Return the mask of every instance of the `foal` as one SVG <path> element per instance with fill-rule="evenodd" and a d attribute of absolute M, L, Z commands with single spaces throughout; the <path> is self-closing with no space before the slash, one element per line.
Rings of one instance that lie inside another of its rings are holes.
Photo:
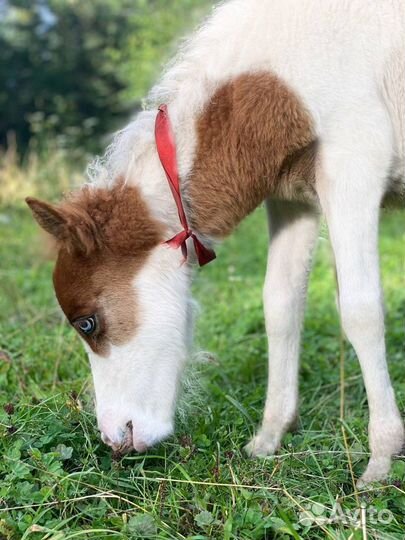
<path fill-rule="evenodd" d="M 55 293 L 65 314 L 81 337 L 90 359 L 95 388 L 98 423 L 104 441 L 114 449 L 132 448 L 141 452 L 172 433 L 177 385 L 187 354 L 190 319 L 190 270 L 196 254 L 201 265 L 213 259 L 212 245 L 232 232 L 242 219 L 267 199 L 271 233 L 268 267 L 264 292 L 265 318 L 270 350 L 268 392 L 262 427 L 246 449 L 253 456 L 273 455 L 297 414 L 300 335 L 311 255 L 317 238 L 320 213 L 325 214 L 335 255 L 340 294 L 339 301 L 343 327 L 357 353 L 363 373 L 370 410 L 369 430 L 371 457 L 361 483 L 383 479 L 389 472 L 391 456 L 401 450 L 405 434 L 387 369 L 384 338 L 383 296 L 380 282 L 378 252 L 379 209 L 384 196 L 405 192 L 405 9 L 401 0 L 371 3 L 367 0 L 232 0 L 221 5 L 194 36 L 151 93 L 149 108 L 117 135 L 105 158 L 94 163 L 91 172 L 92 182 L 57 206 L 33 199 L 27 201 L 38 223 L 58 240 L 59 251 L 54 274 Z"/>

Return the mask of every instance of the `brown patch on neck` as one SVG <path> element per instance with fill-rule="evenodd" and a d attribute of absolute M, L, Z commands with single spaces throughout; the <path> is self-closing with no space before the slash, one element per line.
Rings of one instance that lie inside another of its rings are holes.
<path fill-rule="evenodd" d="M 197 149 L 193 169 L 185 184 L 184 195 L 189 207 L 189 217 L 192 227 L 202 234 L 215 237 L 223 237 L 229 234 L 245 216 L 251 212 L 266 198 L 270 196 L 293 198 L 295 193 L 307 189 L 314 179 L 314 161 L 316 153 L 315 137 L 311 117 L 297 96 L 278 78 L 270 73 L 244 74 L 218 89 L 197 122 Z M 303 181 L 302 174 L 306 177 Z"/>
<path fill-rule="evenodd" d="M 124 343 L 135 333 L 137 325 L 137 309 L 135 295 L 132 285 L 133 278 L 145 262 L 151 250 L 161 242 L 163 234 L 160 224 L 153 220 L 137 188 L 127 186 L 120 182 L 111 190 L 87 187 L 77 193 L 59 207 L 60 211 L 70 215 L 81 216 L 80 221 L 73 226 L 72 237 L 67 234 L 66 240 L 61 242 L 54 274 L 54 285 L 57 298 L 68 320 L 72 323 L 78 318 L 96 315 L 98 322 L 98 330 L 93 337 L 82 336 L 96 354 L 106 355 L 110 344 L 119 345 Z M 78 235 L 81 226 L 85 228 Z"/>

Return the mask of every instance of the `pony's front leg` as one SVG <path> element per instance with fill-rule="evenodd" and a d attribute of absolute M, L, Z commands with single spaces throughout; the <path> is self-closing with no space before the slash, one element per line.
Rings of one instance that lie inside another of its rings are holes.
<path fill-rule="evenodd" d="M 346 129 L 343 120 L 336 131 L 337 140 L 330 139 L 322 148 L 317 185 L 317 190 L 327 221 L 336 262 L 339 287 L 339 303 L 343 328 L 357 354 L 362 370 L 369 406 L 369 440 L 371 456 L 367 469 L 359 482 L 359 486 L 384 479 L 390 471 L 391 456 L 400 451 L 404 440 L 403 424 L 396 403 L 386 361 L 383 295 L 380 280 L 378 245 L 379 212 L 390 164 L 390 126 L 385 120 L 383 111 L 369 126 L 364 126 L 363 132 L 356 131 L 361 125 L 361 117 Z M 363 118 L 363 123 L 373 119 L 369 113 L 378 114 L 378 108 L 369 107 Z"/>
<path fill-rule="evenodd" d="M 304 310 L 308 277 L 313 249 L 318 235 L 319 219 L 318 213 L 314 208 L 300 204 L 275 201 L 269 201 L 268 206 L 270 233 L 270 245 L 266 278 L 264 289 L 264 302 L 266 326 L 269 344 L 269 359 L 268 390 L 262 426 L 258 433 L 246 447 L 246 451 L 253 456 L 265 456 L 273 454 L 278 448 L 283 436 L 296 420 L 298 393 L 298 372 L 301 328 Z"/>

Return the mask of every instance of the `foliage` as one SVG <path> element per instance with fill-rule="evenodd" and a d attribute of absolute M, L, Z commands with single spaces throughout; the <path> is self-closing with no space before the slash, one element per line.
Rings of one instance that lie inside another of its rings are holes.
<path fill-rule="evenodd" d="M 77 337 L 65 323 L 54 301 L 51 283 L 52 262 L 39 259 L 42 242 L 27 211 L 17 206 L 0 207 L 0 452 L 0 537 L 9 540 L 25 539 L 62 540 L 79 537 L 98 539 L 258 539 L 363 539 L 358 510 L 362 502 L 379 513 L 391 511 L 389 523 L 368 520 L 366 526 L 368 539 L 403 539 L 405 500 L 405 462 L 397 459 L 390 482 L 356 494 L 349 471 L 349 457 L 356 477 L 362 473 L 368 456 L 366 400 L 358 364 L 350 347 L 345 345 L 346 377 L 345 425 L 348 448 L 344 445 L 339 417 L 339 327 L 333 296 L 334 280 L 327 238 L 321 238 L 310 289 L 310 297 L 303 343 L 301 375 L 301 420 L 298 432 L 287 436 L 278 457 L 264 460 L 247 460 L 241 449 L 258 424 L 263 407 L 266 379 L 266 343 L 261 301 L 261 287 L 265 269 L 266 243 L 264 212 L 259 210 L 220 248 L 217 261 L 197 274 L 195 292 L 203 307 L 197 330 L 197 340 L 202 348 L 213 351 L 218 357 L 199 365 L 201 390 L 193 399 L 186 421 L 179 421 L 175 436 L 144 455 L 131 455 L 117 461 L 99 439 L 94 419 L 88 364 Z M 403 374 L 403 322 L 405 311 L 403 214 L 384 216 L 381 249 L 388 310 L 387 332 L 390 367 L 402 411 L 404 407 L 405 385 Z M 316 524 L 313 519 L 330 515 L 337 500 L 354 521 L 340 517 L 335 523 Z"/>
<path fill-rule="evenodd" d="M 119 125 L 130 110 L 140 106 L 140 100 L 159 71 L 160 63 L 167 58 L 173 38 L 190 25 L 203 5 L 208 6 L 210 2 L 202 0 L 161 0 L 157 1 L 135 0 L 96 0 L 89 2 L 74 0 L 8 0 L 0 10 L 0 145 L 5 146 L 9 132 L 15 132 L 19 148 L 26 148 L 31 138 L 43 145 L 54 137 L 62 148 L 85 148 L 91 151 L 99 150 L 101 137 Z"/>
<path fill-rule="evenodd" d="M 52 200 L 62 192 L 67 192 L 74 186 L 84 184 L 84 175 L 78 173 L 79 164 L 84 164 L 84 157 L 81 152 L 69 151 L 59 148 L 55 141 L 50 141 L 42 146 L 40 154 L 29 147 L 22 158 L 18 153 L 15 140 L 10 137 L 7 149 L 2 151 L 0 146 L 0 205 L 19 203 L 27 196 L 36 196 Z"/>

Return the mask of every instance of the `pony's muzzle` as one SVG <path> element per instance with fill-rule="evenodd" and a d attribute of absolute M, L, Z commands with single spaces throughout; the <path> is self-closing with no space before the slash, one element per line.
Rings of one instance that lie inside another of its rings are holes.
<path fill-rule="evenodd" d="M 125 454 L 130 452 L 133 450 L 140 453 L 147 451 L 148 445 L 138 438 L 136 436 L 134 433 L 132 421 L 129 421 L 126 425 L 124 430 L 120 430 L 120 432 L 111 437 L 103 431 L 101 431 L 101 439 L 107 446 L 111 447 L 113 451 L 121 454 Z"/>
<path fill-rule="evenodd" d="M 139 414 L 133 416 L 133 420 L 127 420 L 128 416 L 124 416 L 121 421 L 117 418 L 117 414 L 110 410 L 103 413 L 98 423 L 102 441 L 118 454 L 125 454 L 134 450 L 139 453 L 142 453 L 156 444 L 164 440 L 172 434 L 174 430 L 174 422 L 170 419 L 160 419 L 151 415 Z"/>

